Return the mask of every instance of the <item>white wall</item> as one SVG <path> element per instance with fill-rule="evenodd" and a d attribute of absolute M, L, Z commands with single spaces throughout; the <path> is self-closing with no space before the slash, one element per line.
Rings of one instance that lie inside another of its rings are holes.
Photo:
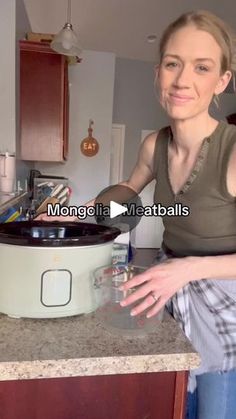
<path fill-rule="evenodd" d="M 1 126 L 0 133 L 0 152 L 10 151 L 11 152 L 15 152 L 15 0 L 0 0 L 0 37 L 1 41 L 0 46 L 1 68 L 0 77 L 0 122 Z"/>
<path fill-rule="evenodd" d="M 115 61 L 115 55 L 111 53 L 107 53 L 91 51 L 83 51 L 83 61 L 79 64 L 69 66 L 70 97 L 69 156 L 67 163 L 36 163 L 35 168 L 46 174 L 62 175 L 69 178 L 73 192 L 71 204 L 82 204 L 88 200 L 96 196 L 101 190 L 109 185 L 110 155 L 110 148 L 112 124 L 113 95 L 114 85 Z M 93 136 L 98 140 L 100 147 L 98 154 L 93 157 L 86 157 L 81 154 L 80 148 L 80 144 L 83 139 L 88 136 L 88 131 L 89 119 L 94 120 L 94 127 Z"/>

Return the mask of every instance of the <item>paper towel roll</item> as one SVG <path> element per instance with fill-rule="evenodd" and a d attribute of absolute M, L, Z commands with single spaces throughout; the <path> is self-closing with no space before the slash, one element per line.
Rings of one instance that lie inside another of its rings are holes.
<path fill-rule="evenodd" d="M 5 192 L 7 193 L 12 192 L 15 190 L 16 170 L 16 160 L 15 155 L 10 154 L 7 152 L 3 154 L 0 154 L 0 190 L 1 192 Z"/>

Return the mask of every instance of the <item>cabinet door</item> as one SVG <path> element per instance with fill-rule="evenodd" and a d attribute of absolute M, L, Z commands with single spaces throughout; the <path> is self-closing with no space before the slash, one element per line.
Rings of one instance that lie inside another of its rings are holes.
<path fill-rule="evenodd" d="M 0 419 L 118 419 L 184 419 L 186 386 L 187 382 L 187 372 L 172 372 L 150 373 L 119 375 L 63 378 L 36 380 L 24 380 L 4 382 L 0 382 Z"/>
<path fill-rule="evenodd" d="M 35 42 L 24 41 L 20 41 L 20 127 L 21 157 L 23 160 L 44 161 L 54 161 L 58 162 L 63 161 L 67 154 L 68 122 L 68 68 L 66 58 L 50 49 L 49 45 Z"/>

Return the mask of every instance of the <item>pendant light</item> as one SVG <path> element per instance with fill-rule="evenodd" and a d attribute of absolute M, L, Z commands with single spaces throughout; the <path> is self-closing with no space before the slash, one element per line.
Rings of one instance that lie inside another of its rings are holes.
<path fill-rule="evenodd" d="M 56 35 L 51 43 L 51 48 L 57 52 L 64 55 L 71 56 L 80 56 L 82 52 L 82 51 L 77 35 L 73 29 L 71 21 L 71 0 L 68 0 L 67 13 L 67 21 L 64 26 L 62 30 Z"/>

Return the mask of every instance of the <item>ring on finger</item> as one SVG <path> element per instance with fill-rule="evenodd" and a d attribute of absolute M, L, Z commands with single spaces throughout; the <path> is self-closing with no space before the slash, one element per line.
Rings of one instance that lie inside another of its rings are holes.
<path fill-rule="evenodd" d="M 155 301 L 156 302 L 157 302 L 159 298 L 156 296 L 154 292 L 152 292 L 151 295 Z"/>

